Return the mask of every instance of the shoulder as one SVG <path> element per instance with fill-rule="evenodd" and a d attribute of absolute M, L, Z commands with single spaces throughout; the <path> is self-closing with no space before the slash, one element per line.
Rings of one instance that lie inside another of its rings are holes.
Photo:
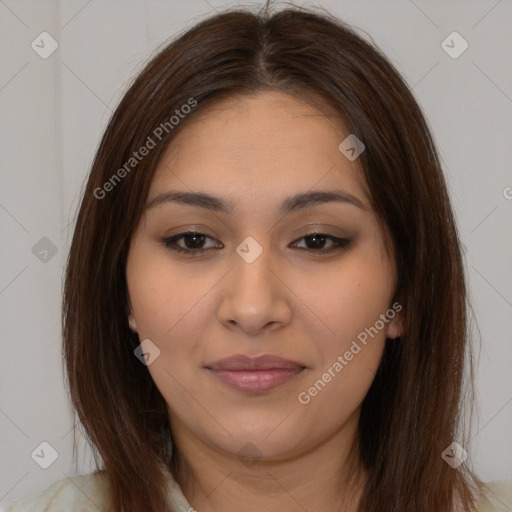
<path fill-rule="evenodd" d="M 508 512 L 512 510 L 512 479 L 508 480 L 498 480 L 485 483 L 482 489 L 482 493 L 480 498 L 478 512 Z"/>
<path fill-rule="evenodd" d="M 108 485 L 105 472 L 100 472 L 69 477 L 56 481 L 44 490 L 10 503 L 4 512 L 94 512 L 107 509 L 108 493 Z M 485 483 L 483 487 L 479 502 L 478 512 L 508 512 L 512 510 L 512 479 L 510 480 L 498 480 Z M 178 493 L 182 497 L 180 492 L 174 489 L 174 493 Z"/>
<path fill-rule="evenodd" d="M 63 478 L 55 482 L 45 489 L 10 503 L 4 512 L 94 512 L 107 509 L 108 487 L 105 472 L 99 472 Z"/>

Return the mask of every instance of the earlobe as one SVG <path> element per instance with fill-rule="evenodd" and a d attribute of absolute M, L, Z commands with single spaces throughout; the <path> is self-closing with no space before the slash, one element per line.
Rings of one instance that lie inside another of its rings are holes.
<path fill-rule="evenodd" d="M 396 321 L 390 325 L 388 331 L 388 336 L 386 337 L 393 339 L 399 338 L 402 334 L 402 322 L 398 321 Z"/>
<path fill-rule="evenodd" d="M 136 333 L 138 332 L 135 318 L 132 312 L 128 316 L 129 326 L 132 331 Z"/>
<path fill-rule="evenodd" d="M 390 323 L 387 330 L 386 337 L 387 338 L 391 339 L 395 339 L 401 336 L 402 334 L 403 323 L 402 322 L 397 320 L 394 320 L 390 322 Z"/>

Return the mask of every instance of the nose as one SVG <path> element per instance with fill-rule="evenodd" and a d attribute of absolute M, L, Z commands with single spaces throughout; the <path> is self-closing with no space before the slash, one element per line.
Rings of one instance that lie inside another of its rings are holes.
<path fill-rule="evenodd" d="M 286 283 L 286 277 L 283 271 L 283 266 L 279 266 L 277 259 L 272 257 L 269 250 L 264 250 L 255 260 L 250 263 L 235 253 L 233 257 L 233 268 L 223 281 L 222 296 L 217 313 L 218 319 L 223 325 L 231 330 L 241 329 L 245 334 L 255 336 L 270 330 L 275 330 L 289 323 L 292 317 L 292 310 L 291 303 L 294 295 Z"/>

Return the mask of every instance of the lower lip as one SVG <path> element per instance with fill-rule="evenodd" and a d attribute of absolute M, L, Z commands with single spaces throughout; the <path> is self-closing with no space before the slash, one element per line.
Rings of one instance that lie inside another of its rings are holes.
<path fill-rule="evenodd" d="M 272 389 L 285 383 L 302 372 L 303 368 L 295 369 L 279 369 L 257 370 L 218 370 L 208 369 L 212 374 L 217 377 L 226 384 L 240 391 L 251 392 L 263 392 Z"/>

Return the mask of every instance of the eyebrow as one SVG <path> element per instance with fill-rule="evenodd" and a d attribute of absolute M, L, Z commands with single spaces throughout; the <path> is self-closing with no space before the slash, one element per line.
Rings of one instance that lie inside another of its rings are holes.
<path fill-rule="evenodd" d="M 202 192 L 175 191 L 171 190 L 157 195 L 146 204 L 145 209 L 150 209 L 169 202 L 183 204 L 193 206 L 220 213 L 231 214 L 235 211 L 235 205 L 230 201 Z M 331 191 L 316 190 L 297 194 L 288 198 L 282 203 L 280 211 L 281 215 L 285 215 L 321 204 L 333 202 L 339 202 L 353 205 L 367 212 L 367 207 L 363 204 L 361 200 L 346 191 L 337 190 Z"/>

